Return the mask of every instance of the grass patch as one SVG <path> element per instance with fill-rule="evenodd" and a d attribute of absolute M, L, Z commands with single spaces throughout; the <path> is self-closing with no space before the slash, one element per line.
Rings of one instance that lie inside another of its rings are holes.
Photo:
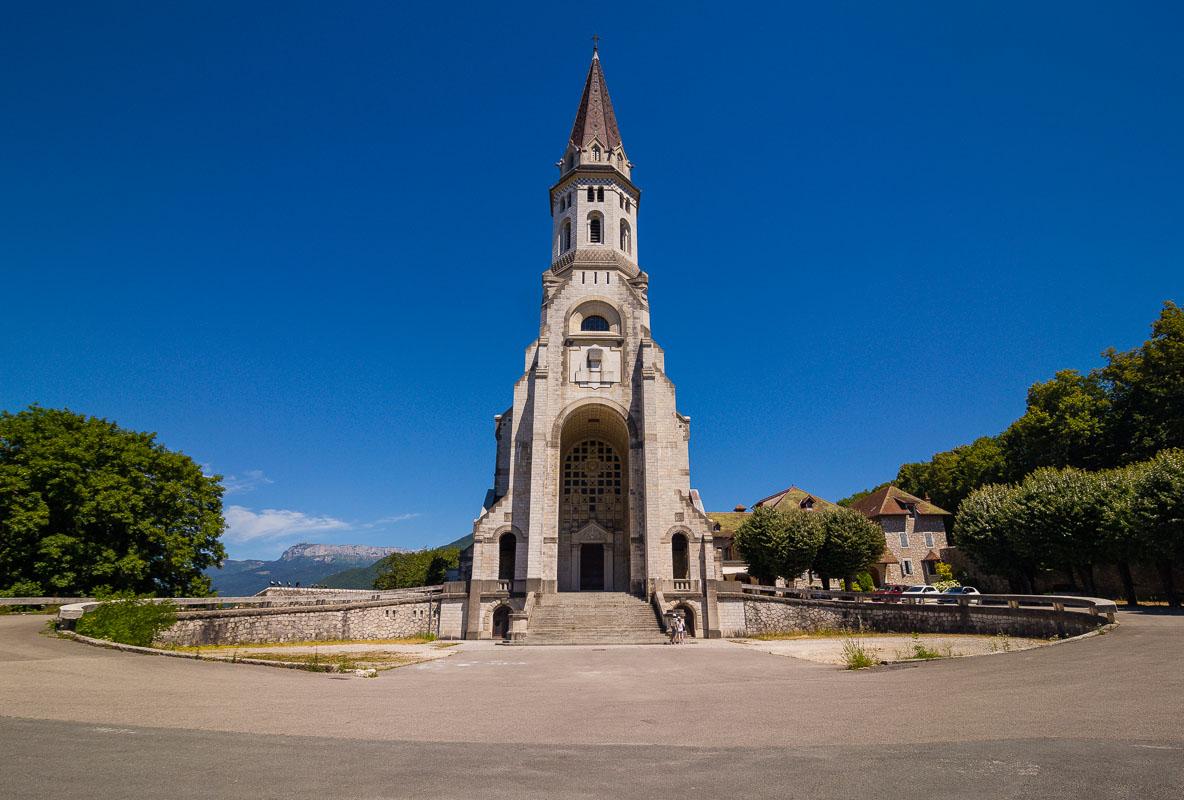
<path fill-rule="evenodd" d="M 879 662 L 872 652 L 860 642 L 852 639 L 846 639 L 843 644 L 842 658 L 847 670 L 856 670 L 876 666 Z"/>
<path fill-rule="evenodd" d="M 1005 633 L 1000 632 L 993 636 L 988 646 L 988 651 L 993 653 L 996 652 L 1009 652 L 1013 649 L 1010 637 Z"/>
<path fill-rule="evenodd" d="M 901 661 L 906 660 L 930 660 L 954 657 L 956 654 L 952 647 L 948 645 L 939 650 L 929 646 L 921 641 L 917 634 L 913 634 L 910 647 L 906 650 L 896 652 L 896 659 Z"/>

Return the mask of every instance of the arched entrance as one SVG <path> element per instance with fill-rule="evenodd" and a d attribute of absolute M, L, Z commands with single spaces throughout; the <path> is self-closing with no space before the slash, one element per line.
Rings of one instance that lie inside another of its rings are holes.
<path fill-rule="evenodd" d="M 695 638 L 695 614 L 693 609 L 684 604 L 679 604 L 673 609 L 675 614 L 680 614 L 683 618 L 685 622 L 687 638 Z"/>
<path fill-rule="evenodd" d="M 673 579 L 685 579 L 689 578 L 689 547 L 686 535 L 682 533 L 675 533 L 671 540 L 673 575 Z"/>
<path fill-rule="evenodd" d="M 560 591 L 628 591 L 630 575 L 628 429 L 620 414 L 609 406 L 596 403 L 579 407 L 564 421 L 561 434 L 556 582 Z"/>
<path fill-rule="evenodd" d="M 510 629 L 509 625 L 510 615 L 510 607 L 503 605 L 494 610 L 492 621 L 492 637 L 495 639 L 508 639 Z"/>
<path fill-rule="evenodd" d="M 515 566 L 517 538 L 512 532 L 506 532 L 499 538 L 498 553 L 498 580 L 515 580 Z"/>

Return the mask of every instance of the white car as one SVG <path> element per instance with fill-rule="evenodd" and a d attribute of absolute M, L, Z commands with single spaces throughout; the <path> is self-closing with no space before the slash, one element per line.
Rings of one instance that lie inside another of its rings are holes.
<path fill-rule="evenodd" d="M 936 587 L 929 585 L 921 586 L 910 586 L 901 593 L 900 598 L 902 602 L 927 603 L 936 603 L 941 593 Z"/>

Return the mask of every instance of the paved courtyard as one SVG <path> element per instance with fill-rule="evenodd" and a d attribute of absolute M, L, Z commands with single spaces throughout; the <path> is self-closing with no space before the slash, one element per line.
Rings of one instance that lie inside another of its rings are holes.
<path fill-rule="evenodd" d="M 849 672 L 744 646 L 519 648 L 467 643 L 448 658 L 398 669 L 373 679 L 125 654 L 38 635 L 45 617 L 0 617 L 0 764 L 5 796 L 24 798 L 427 797 L 632 797 L 728 795 L 783 798 L 878 797 L 904 794 L 1060 798 L 1179 798 L 1184 769 L 1184 616 L 1124 613 L 1117 631 L 1089 639 L 1019 652 Z"/>

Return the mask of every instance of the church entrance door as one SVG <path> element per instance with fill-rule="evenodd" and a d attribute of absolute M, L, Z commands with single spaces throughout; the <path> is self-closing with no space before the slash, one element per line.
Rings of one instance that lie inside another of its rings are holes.
<path fill-rule="evenodd" d="M 583 544 L 580 548 L 579 558 L 580 562 L 580 591 L 604 591 L 604 546 L 599 544 Z"/>

